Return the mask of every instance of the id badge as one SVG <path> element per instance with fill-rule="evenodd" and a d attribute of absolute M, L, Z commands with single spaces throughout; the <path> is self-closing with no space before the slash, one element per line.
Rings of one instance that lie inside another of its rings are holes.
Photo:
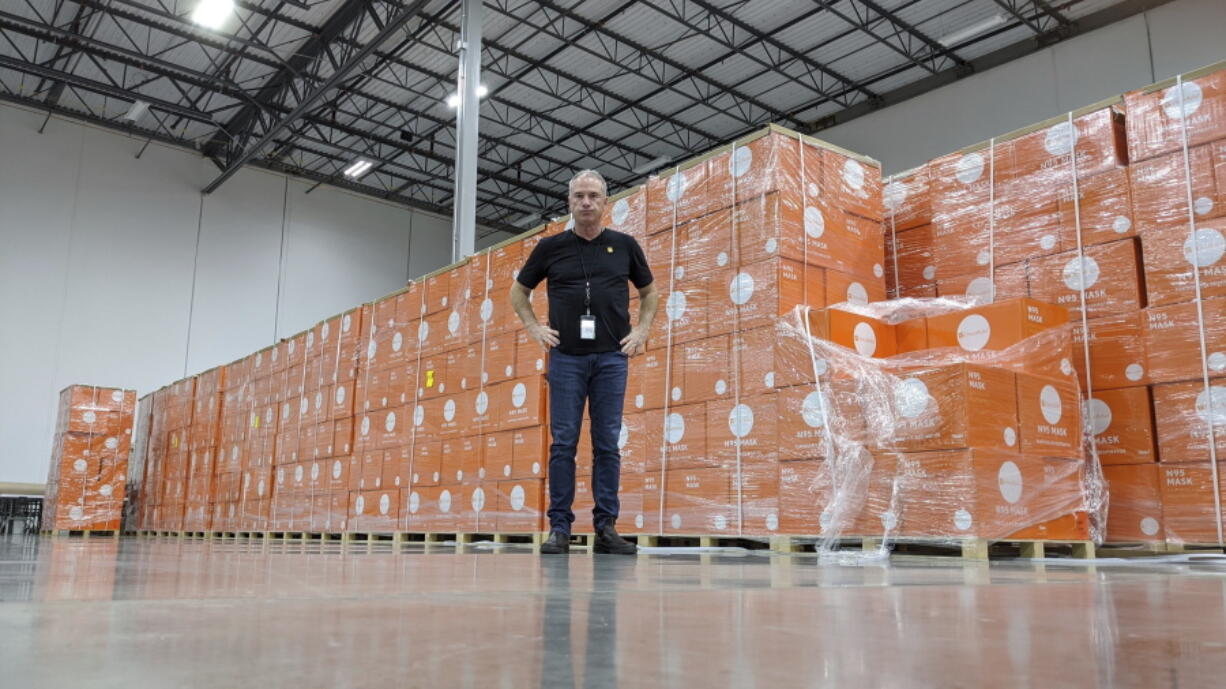
<path fill-rule="evenodd" d="M 580 315 L 580 340 L 596 340 L 596 318 L 592 315 Z"/>

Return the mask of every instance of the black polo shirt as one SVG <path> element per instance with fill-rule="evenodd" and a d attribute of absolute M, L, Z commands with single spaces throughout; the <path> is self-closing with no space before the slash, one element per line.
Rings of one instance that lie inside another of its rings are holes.
<path fill-rule="evenodd" d="M 545 238 L 538 243 L 517 276 L 518 283 L 532 290 L 543 280 L 547 280 L 548 312 L 549 326 L 559 332 L 559 351 L 572 355 L 620 351 L 620 342 L 631 330 L 627 281 L 641 289 L 651 284 L 653 277 L 642 249 L 631 235 L 605 228 L 594 240 L 588 241 L 569 231 Z M 585 268 L 591 283 L 591 312 L 597 319 L 596 340 L 580 340 L 580 316 L 585 313 Z"/>

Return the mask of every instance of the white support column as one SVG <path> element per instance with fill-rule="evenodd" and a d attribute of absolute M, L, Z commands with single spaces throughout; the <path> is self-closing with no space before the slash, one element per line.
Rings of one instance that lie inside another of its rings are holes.
<path fill-rule="evenodd" d="M 479 98 L 477 92 L 480 82 L 483 0 L 463 0 L 460 39 L 458 47 L 459 65 L 457 92 L 461 98 L 457 110 L 457 123 L 453 225 L 453 261 L 458 261 L 475 252 L 475 214 L 476 196 Z"/>

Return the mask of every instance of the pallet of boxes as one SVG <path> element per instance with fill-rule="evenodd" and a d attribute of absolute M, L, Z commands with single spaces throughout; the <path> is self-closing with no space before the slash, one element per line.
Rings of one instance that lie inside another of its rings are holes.
<path fill-rule="evenodd" d="M 134 391 L 74 384 L 62 390 L 59 398 L 58 417 L 44 503 L 42 530 L 53 534 L 103 532 L 118 535 L 120 531 L 129 458 L 132 443 L 136 396 Z"/>
<path fill-rule="evenodd" d="M 1221 476 L 1216 463 L 1226 401 L 1218 376 L 1226 375 L 1226 286 L 1226 243 L 1226 70 L 1219 64 L 1091 106 L 935 160 L 886 184 L 890 293 L 899 296 L 971 295 L 986 299 L 1025 296 L 1068 306 L 1075 327 L 1074 365 L 1081 381 L 1092 450 L 1101 462 L 1110 494 L 1105 540 L 1158 548 L 1221 544 Z"/>

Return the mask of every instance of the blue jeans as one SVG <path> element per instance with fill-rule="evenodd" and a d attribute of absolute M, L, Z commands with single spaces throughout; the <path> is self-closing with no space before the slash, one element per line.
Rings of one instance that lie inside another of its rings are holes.
<path fill-rule="evenodd" d="M 572 509 L 575 491 L 576 455 L 585 401 L 589 407 L 590 429 L 593 451 L 592 489 L 595 505 L 593 513 L 595 527 L 599 529 L 616 521 L 619 511 L 620 453 L 617 445 L 621 427 L 623 406 L 628 373 L 628 357 L 620 352 L 579 355 L 566 355 L 555 348 L 550 352 L 547 378 L 549 382 L 551 443 L 549 465 L 550 506 L 547 513 L 551 530 L 570 534 L 574 516 Z"/>

